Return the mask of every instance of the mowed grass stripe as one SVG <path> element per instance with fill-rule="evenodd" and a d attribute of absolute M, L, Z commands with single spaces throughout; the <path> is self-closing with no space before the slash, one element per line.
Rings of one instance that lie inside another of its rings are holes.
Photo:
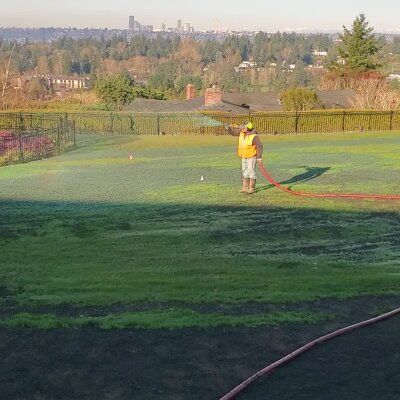
<path fill-rule="evenodd" d="M 195 328 L 232 327 L 237 326 L 256 327 L 270 325 L 275 326 L 287 323 L 315 323 L 335 318 L 332 314 L 322 313 L 298 312 L 278 312 L 267 314 L 237 316 L 229 315 L 196 313 L 190 310 L 177 310 L 172 310 L 148 312 L 129 313 L 125 313 L 100 317 L 62 317 L 50 314 L 43 314 L 21 313 L 0 320 L 0 326 L 10 328 L 33 328 L 42 329 L 97 327 L 103 329 L 125 329 L 129 328 L 142 329 L 172 329 Z"/>

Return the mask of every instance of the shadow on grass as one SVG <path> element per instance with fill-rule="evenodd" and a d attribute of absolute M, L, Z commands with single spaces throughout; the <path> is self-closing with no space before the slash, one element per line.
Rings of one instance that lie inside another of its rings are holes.
<path fill-rule="evenodd" d="M 325 275 L 324 263 L 333 265 L 338 275 L 346 275 L 346 262 L 362 267 L 362 263 L 396 262 L 399 258 L 400 215 L 394 212 L 387 213 L 268 207 L 245 207 L 143 203 L 124 205 L 119 204 L 15 201 L 0 201 L 0 234 L 1 257 L 0 277 L 6 279 L 0 286 L 0 299 L 15 296 L 47 281 L 58 292 L 77 284 L 74 296 L 81 291 L 75 276 L 84 273 L 93 293 L 120 274 L 126 277 L 143 268 L 142 280 L 150 281 L 144 295 L 164 290 L 165 284 L 160 277 L 171 275 L 170 286 L 183 275 L 188 276 L 180 290 L 197 280 L 207 286 L 199 287 L 209 296 L 222 278 L 228 281 L 231 273 L 241 287 L 247 285 L 249 295 L 273 275 L 261 276 L 266 271 L 281 271 L 282 281 L 309 269 L 317 278 Z M 130 329 L 103 331 L 95 328 L 79 329 L 0 329 L 0 351 L 3 361 L 0 370 L 3 397 L 9 399 L 55 398 L 65 400 L 73 398 L 126 400 L 131 398 L 177 400 L 217 399 L 253 373 L 305 343 L 332 330 L 332 324 L 284 324 L 278 327 L 168 330 L 146 330 Z M 334 342 L 330 351 L 301 357 L 300 363 L 293 363 L 290 376 L 277 373 L 260 381 L 242 396 L 247 399 L 262 399 L 266 390 L 270 400 L 299 398 L 298 388 L 303 389 L 304 398 L 340 400 L 357 388 L 363 388 L 359 398 L 395 399 L 398 387 L 394 372 L 398 365 L 399 331 L 398 324 L 381 331 L 367 332 L 362 336 L 348 335 L 345 342 Z M 140 279 L 116 286 L 116 294 L 125 288 L 132 293 L 140 290 Z M 339 392 L 336 374 L 324 373 L 328 362 L 343 373 Z M 367 394 L 378 386 L 386 389 L 371 398 Z M 340 355 L 350 354 L 350 358 L 342 364 Z M 314 256 L 321 257 L 318 266 L 311 262 Z M 393 275 L 383 282 L 386 290 L 389 280 L 395 280 Z M 373 268 L 365 268 L 366 280 Z M 67 276 L 65 286 L 59 279 Z M 252 275 L 257 279 L 247 284 Z M 261 290 L 277 290 L 272 286 Z M 355 349 L 361 350 L 355 357 Z M 219 268 L 218 275 L 212 275 Z"/>
<path fill-rule="evenodd" d="M 290 184 L 296 184 L 301 183 L 317 178 L 325 173 L 330 170 L 330 167 L 310 167 L 304 166 L 305 170 L 303 173 L 296 175 L 289 179 L 279 182 L 279 184 L 284 185 L 290 185 L 287 189 L 291 189 L 293 185 Z M 270 184 L 268 185 L 262 186 L 257 189 L 256 188 L 256 192 L 260 192 L 274 187 L 274 185 Z"/>
<path fill-rule="evenodd" d="M 304 257 L 323 256 L 327 263 L 356 262 L 379 262 L 385 253 L 385 261 L 400 254 L 399 245 L 400 215 L 395 212 L 381 212 L 333 210 L 310 208 L 285 208 L 266 206 L 253 207 L 216 205 L 137 203 L 127 204 L 92 202 L 59 202 L 2 200 L 0 204 L 0 242 L 18 248 L 17 240 L 32 237 L 43 237 L 44 246 L 55 232 L 66 240 L 72 237 L 91 240 L 110 236 L 110 246 L 120 244 L 116 238 L 135 235 L 137 241 L 131 244 L 132 250 L 149 240 L 158 245 L 152 251 L 161 251 L 168 255 L 171 248 L 180 254 L 179 245 L 186 245 L 189 257 L 191 251 L 207 251 L 207 246 L 214 249 L 219 246 L 219 255 L 233 256 L 267 256 L 280 257 L 285 265 L 304 261 Z M 325 172 L 329 168 L 311 168 L 306 172 L 280 183 L 298 182 L 310 180 Z M 82 247 L 95 244 L 82 240 Z M 249 240 L 254 242 L 249 250 Z"/>

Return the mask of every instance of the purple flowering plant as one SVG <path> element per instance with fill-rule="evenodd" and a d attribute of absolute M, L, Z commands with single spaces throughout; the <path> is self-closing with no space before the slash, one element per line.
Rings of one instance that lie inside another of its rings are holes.
<path fill-rule="evenodd" d="M 18 134 L 17 132 L 9 130 L 0 131 L 0 164 L 4 164 L 21 160 L 30 160 L 50 156 L 56 154 L 56 145 L 55 140 L 52 140 L 48 135 L 31 133 Z"/>

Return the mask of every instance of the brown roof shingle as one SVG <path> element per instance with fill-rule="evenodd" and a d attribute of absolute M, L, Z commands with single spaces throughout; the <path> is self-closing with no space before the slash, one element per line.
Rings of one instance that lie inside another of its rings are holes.
<path fill-rule="evenodd" d="M 275 91 L 274 92 L 258 93 L 222 93 L 222 102 L 209 106 L 205 106 L 203 97 L 199 97 L 194 99 L 181 101 L 142 99 L 136 99 L 130 104 L 124 108 L 124 111 L 143 112 L 178 112 L 217 111 L 229 113 L 240 114 L 261 111 L 284 111 L 283 105 L 279 102 L 279 92 Z M 355 91 L 348 89 L 343 90 L 323 91 L 317 91 L 320 101 L 324 107 L 329 109 L 333 108 L 344 109 L 351 108 L 351 99 L 355 96 Z"/>

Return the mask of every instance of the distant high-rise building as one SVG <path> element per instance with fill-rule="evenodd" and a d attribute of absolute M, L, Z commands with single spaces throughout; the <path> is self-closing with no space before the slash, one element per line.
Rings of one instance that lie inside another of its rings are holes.
<path fill-rule="evenodd" d="M 129 30 L 134 30 L 135 28 L 135 21 L 134 16 L 129 16 Z"/>
<path fill-rule="evenodd" d="M 164 31 L 166 31 L 166 26 L 164 22 L 161 26 L 161 30 Z"/>
<path fill-rule="evenodd" d="M 189 32 L 190 30 L 190 22 L 185 22 L 184 26 L 184 30 L 185 32 Z"/>
<path fill-rule="evenodd" d="M 177 31 L 180 32 L 181 32 L 182 26 L 182 22 L 183 21 L 179 20 L 177 22 Z"/>

